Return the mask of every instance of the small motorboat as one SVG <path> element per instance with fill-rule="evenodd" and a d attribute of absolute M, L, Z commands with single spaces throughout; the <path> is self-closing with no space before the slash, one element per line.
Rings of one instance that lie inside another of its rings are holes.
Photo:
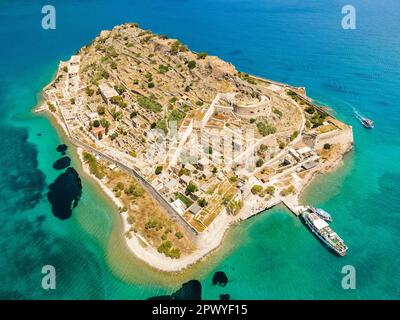
<path fill-rule="evenodd" d="M 322 209 L 318 208 L 314 208 L 314 210 L 313 211 L 322 219 L 329 222 L 333 221 L 333 220 L 330 214 Z"/>
<path fill-rule="evenodd" d="M 365 128 L 371 129 L 374 128 L 374 124 L 372 120 L 365 117 L 356 109 L 353 106 L 353 109 L 355 116 Z"/>
<path fill-rule="evenodd" d="M 374 128 L 374 124 L 372 120 L 365 118 L 364 117 L 361 121 L 362 125 L 367 128 L 370 129 Z"/>

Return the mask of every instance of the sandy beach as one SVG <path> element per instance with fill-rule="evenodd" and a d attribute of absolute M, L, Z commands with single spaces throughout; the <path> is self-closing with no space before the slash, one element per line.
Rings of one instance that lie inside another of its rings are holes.
<path fill-rule="evenodd" d="M 145 239 L 137 234 L 133 233 L 131 238 L 126 237 L 125 233 L 131 229 L 131 225 L 127 221 L 127 212 L 119 213 L 122 219 L 123 225 L 123 236 L 129 250 L 139 259 L 145 262 L 151 267 L 161 271 L 172 272 L 182 271 L 209 255 L 220 246 L 223 240 L 225 233 L 229 228 L 230 224 L 234 221 L 226 212 L 220 214 L 213 222 L 207 230 L 200 235 L 197 243 L 198 249 L 190 255 L 184 256 L 179 259 L 172 259 L 160 253 L 154 248 L 147 244 Z M 83 160 L 83 150 L 78 147 L 77 152 L 83 168 L 84 172 L 96 182 L 109 199 L 111 199 L 118 209 L 124 206 L 121 200 L 116 197 L 111 189 L 108 188 L 104 182 L 91 174 L 87 165 Z"/>

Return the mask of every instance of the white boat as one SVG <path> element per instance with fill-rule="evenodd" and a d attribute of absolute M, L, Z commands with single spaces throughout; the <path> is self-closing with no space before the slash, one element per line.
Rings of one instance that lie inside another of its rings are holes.
<path fill-rule="evenodd" d="M 324 210 L 319 208 L 312 208 L 313 212 L 314 212 L 322 219 L 329 222 L 332 222 L 333 220 L 330 214 Z"/>
<path fill-rule="evenodd" d="M 357 110 L 353 107 L 353 110 L 356 117 L 360 122 L 363 126 L 369 129 L 370 129 L 374 128 L 374 124 L 372 120 L 365 117 Z"/>
<path fill-rule="evenodd" d="M 361 122 L 364 126 L 365 127 L 369 129 L 375 128 L 374 127 L 373 121 L 367 118 L 363 118 L 361 121 Z"/>
<path fill-rule="evenodd" d="M 307 210 L 302 212 L 302 218 L 304 219 L 305 223 L 314 234 L 326 245 L 336 253 L 341 256 L 345 256 L 348 249 L 344 242 L 330 227 L 327 222 L 320 218 L 316 213 L 312 211 Z"/>

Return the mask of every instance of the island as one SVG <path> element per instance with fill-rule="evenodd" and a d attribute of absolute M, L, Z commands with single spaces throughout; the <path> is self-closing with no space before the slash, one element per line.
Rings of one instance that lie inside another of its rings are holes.
<path fill-rule="evenodd" d="M 101 33 L 92 43 L 82 48 L 67 61 L 62 61 L 52 82 L 43 89 L 43 100 L 35 111 L 50 113 L 76 148 L 84 169 L 101 187 L 109 198 L 114 202 L 123 221 L 123 235 L 130 251 L 153 268 L 168 272 L 181 271 L 207 256 L 221 245 L 228 227 L 282 203 L 297 216 L 305 207 L 299 203 L 300 194 L 316 175 L 332 170 L 340 164 L 345 154 L 353 148 L 353 129 L 336 118 L 328 107 L 318 105 L 306 95 L 305 89 L 239 72 L 229 63 L 203 52 L 194 52 L 177 40 L 139 28 L 138 23 L 127 23 Z"/>

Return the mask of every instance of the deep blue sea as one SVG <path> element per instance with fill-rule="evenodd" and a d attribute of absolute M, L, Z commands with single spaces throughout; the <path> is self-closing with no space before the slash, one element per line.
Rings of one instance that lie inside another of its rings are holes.
<path fill-rule="evenodd" d="M 54 1 L 1 0 L 0 5 L 0 138 L 2 145 L 0 156 L 0 248 L 0 298 L 15 299 L 140 299 L 172 293 L 186 281 L 195 279 L 201 282 L 203 298 L 218 299 L 220 294 L 228 294 L 234 299 L 400 299 L 400 293 L 400 102 L 400 2 L 396 0 L 351 0 L 357 11 L 357 30 L 341 29 L 342 7 L 349 1 L 329 0 L 141 0 L 82 0 Z M 307 191 L 303 202 L 325 208 L 334 216 L 333 227 L 350 247 L 347 257 L 340 258 L 329 252 L 302 224 L 298 219 L 282 208 L 276 208 L 233 228 L 221 249 L 202 264 L 183 274 L 167 275 L 154 272 L 130 256 L 118 231 L 119 219 L 113 208 L 90 179 L 84 176 L 73 149 L 66 151 L 82 180 L 82 195 L 70 219 L 62 220 L 53 215 L 47 196 L 50 186 L 64 172 L 53 168 L 53 164 L 61 155 L 55 148 L 61 143 L 67 143 L 46 117 L 31 113 L 41 89 L 52 79 L 60 60 L 65 60 L 104 30 L 125 22 L 139 22 L 141 27 L 179 39 L 195 51 L 205 51 L 233 63 L 238 70 L 308 88 L 307 94 L 317 101 L 334 109 L 338 118 L 352 125 L 354 130 L 355 148 L 345 159 L 345 164 L 333 173 L 318 178 Z M 57 14 L 57 30 L 41 29 L 41 9 L 44 4 L 54 4 Z M 57 286 L 55 290 L 44 290 L 41 285 L 43 265 L 53 265 L 56 270 Z M 343 265 L 353 265 L 356 271 L 356 290 L 344 290 L 341 285 Z M 353 116 L 353 107 L 375 121 L 375 130 L 365 130 Z M 212 277 L 216 271 L 224 271 L 229 283 L 224 287 L 212 285 Z"/>

